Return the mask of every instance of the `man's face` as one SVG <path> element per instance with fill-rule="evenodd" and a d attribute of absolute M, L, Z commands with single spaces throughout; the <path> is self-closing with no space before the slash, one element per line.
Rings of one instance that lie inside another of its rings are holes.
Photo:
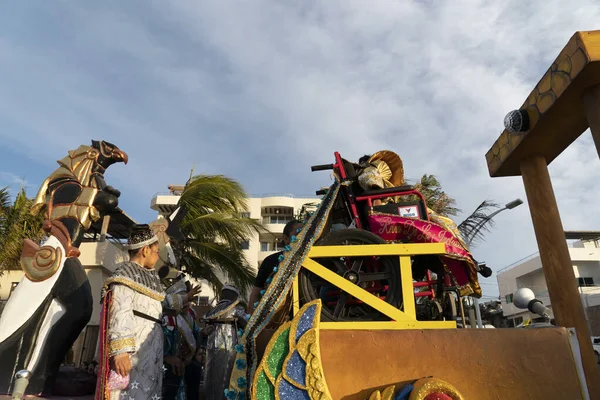
<path fill-rule="evenodd" d="M 151 245 L 144 249 L 145 266 L 149 268 L 154 267 L 154 265 L 158 262 L 159 258 L 159 247 L 158 243 L 155 243 Z"/>
<path fill-rule="evenodd" d="M 296 223 L 298 224 L 293 225 L 291 231 L 291 236 L 295 236 L 297 233 L 299 229 L 301 229 L 303 225 L 300 223 Z M 285 245 L 290 244 L 291 240 L 291 238 L 284 234 L 283 237 L 283 241 Z"/>

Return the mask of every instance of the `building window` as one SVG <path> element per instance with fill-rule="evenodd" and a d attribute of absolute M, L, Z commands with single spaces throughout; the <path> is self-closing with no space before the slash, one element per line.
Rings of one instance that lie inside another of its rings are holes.
<path fill-rule="evenodd" d="M 292 217 L 288 216 L 278 215 L 280 216 L 269 216 L 263 217 L 263 224 L 286 224 L 292 220 Z"/>
<path fill-rule="evenodd" d="M 249 241 L 248 240 L 241 242 L 241 246 L 242 250 L 248 250 L 250 245 Z"/>
<path fill-rule="evenodd" d="M 275 242 L 261 242 L 261 252 L 274 251 L 282 251 L 284 250 L 284 246 L 282 242 L 278 241 L 273 241 Z"/>
<path fill-rule="evenodd" d="M 581 287 L 585 287 L 594 286 L 594 282 L 592 277 L 579 277 L 578 280 L 578 286 Z"/>
<path fill-rule="evenodd" d="M 506 295 L 505 297 L 507 304 L 511 304 L 513 301 L 513 293 Z"/>

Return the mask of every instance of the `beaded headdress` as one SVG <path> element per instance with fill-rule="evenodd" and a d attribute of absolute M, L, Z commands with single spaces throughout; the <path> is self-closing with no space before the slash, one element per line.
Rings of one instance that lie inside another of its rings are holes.
<path fill-rule="evenodd" d="M 134 226 L 125 246 L 129 250 L 134 250 L 139 249 L 145 246 L 148 246 L 158 241 L 158 237 L 154 233 L 147 224 L 139 224 Z"/>

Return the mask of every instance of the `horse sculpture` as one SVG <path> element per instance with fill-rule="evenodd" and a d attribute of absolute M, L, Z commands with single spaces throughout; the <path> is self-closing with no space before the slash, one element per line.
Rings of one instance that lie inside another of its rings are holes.
<path fill-rule="evenodd" d="M 47 240 L 40 245 L 29 239 L 25 239 L 20 262 L 25 275 L 12 294 L 0 318 L 0 394 L 10 393 L 19 377 L 21 384 L 28 381 L 27 394 L 51 395 L 54 381 L 61 363 L 92 315 L 93 303 L 90 283 L 78 257 L 80 253 L 78 247 L 91 224 L 117 208 L 120 192 L 107 184 L 104 179 L 104 173 L 109 166 L 118 162 L 128 163 L 128 155 L 114 145 L 104 141 L 92 141 L 92 146 L 82 145 L 75 150 L 71 150 L 66 157 L 58 161 L 59 167 L 43 183 L 34 201 L 32 213 L 37 214 L 45 210 L 43 228 L 48 234 Z"/>

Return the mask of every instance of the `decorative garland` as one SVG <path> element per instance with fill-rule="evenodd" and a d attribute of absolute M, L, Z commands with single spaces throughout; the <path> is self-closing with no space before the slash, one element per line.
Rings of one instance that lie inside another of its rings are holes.
<path fill-rule="evenodd" d="M 337 197 L 341 183 L 337 179 L 330 188 L 316 211 L 297 234 L 291 237 L 291 244 L 286 246 L 279 258 L 279 264 L 274 269 L 274 274 L 268 278 L 266 290 L 261 293 L 263 297 L 252 315 L 245 316 L 248 321 L 245 331 L 237 333 L 241 336 L 238 346 L 235 363 L 235 367 L 232 372 L 229 387 L 224 393 L 227 399 L 233 400 L 247 398 L 246 393 L 251 393 L 251 385 L 257 365 L 256 350 L 256 339 L 273 317 L 286 298 L 291 288 L 293 282 L 300 270 L 302 264 L 315 241 L 319 239 L 326 224 L 330 212 Z"/>

